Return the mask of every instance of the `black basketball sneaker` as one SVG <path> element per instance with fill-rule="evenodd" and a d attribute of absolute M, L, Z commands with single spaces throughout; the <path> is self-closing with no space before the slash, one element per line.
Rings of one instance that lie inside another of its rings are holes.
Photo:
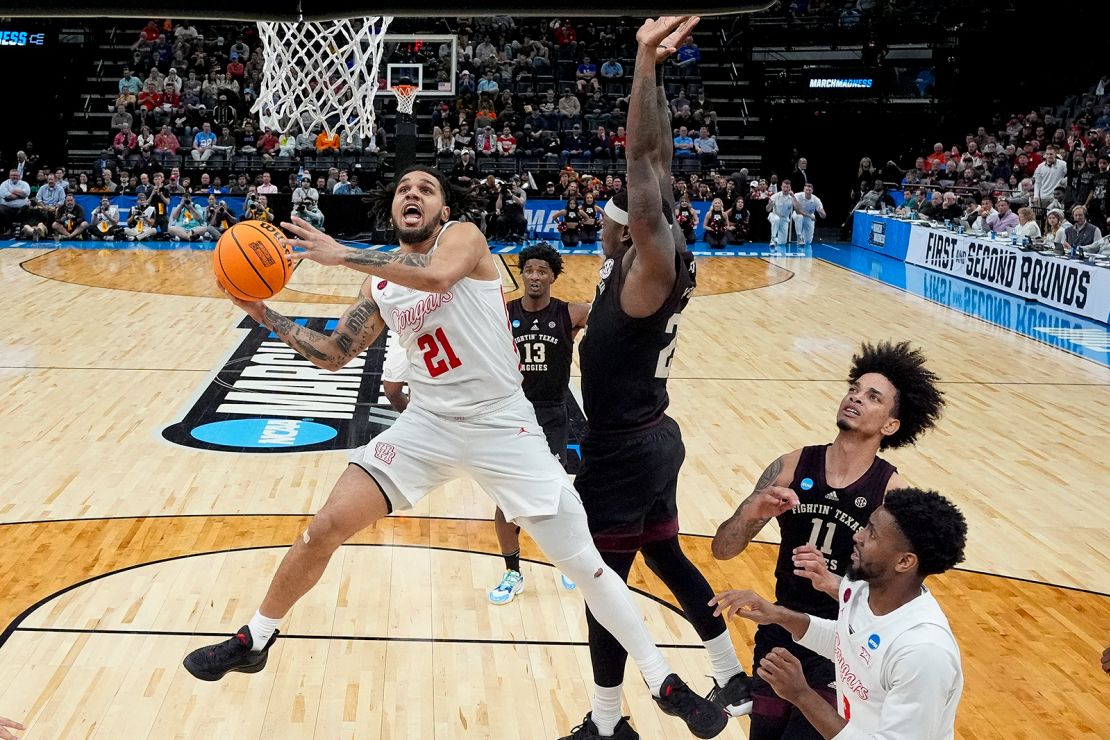
<path fill-rule="evenodd" d="M 659 697 L 652 697 L 665 713 L 683 719 L 691 733 L 697 737 L 705 739 L 715 737 L 727 727 L 729 716 L 720 706 L 696 694 L 675 674 L 670 674 L 661 685 Z"/>
<path fill-rule="evenodd" d="M 253 641 L 248 626 L 243 626 L 238 632 L 226 641 L 194 650 L 185 657 L 183 664 L 190 674 L 203 681 L 217 681 L 229 672 L 257 673 L 265 667 L 268 657 L 268 652 L 280 633 L 276 630 L 261 652 L 252 652 Z"/>
<path fill-rule="evenodd" d="M 628 723 L 628 717 L 622 717 L 616 726 L 613 735 L 600 736 L 598 729 L 592 720 L 592 712 L 586 715 L 582 724 L 574 728 L 570 735 L 560 738 L 560 740 L 603 740 L 639 740 L 639 735 Z"/>
<path fill-rule="evenodd" d="M 714 688 L 709 692 L 707 699 L 722 708 L 733 717 L 745 716 L 751 713 L 753 702 L 751 690 L 751 678 L 743 671 L 729 679 L 723 687 L 714 681 Z"/>

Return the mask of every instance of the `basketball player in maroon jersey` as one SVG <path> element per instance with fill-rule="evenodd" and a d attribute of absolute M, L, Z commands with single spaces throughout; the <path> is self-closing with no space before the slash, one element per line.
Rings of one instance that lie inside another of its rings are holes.
<path fill-rule="evenodd" d="M 678 535 L 677 480 L 685 454 L 680 427 L 666 412 L 669 403 L 667 380 L 677 344 L 681 315 L 695 287 L 695 263 L 674 223 L 671 178 L 673 139 L 660 66 L 698 19 L 671 18 L 648 19 L 636 34 L 638 49 L 629 108 L 627 158 L 628 188 L 607 203 L 602 237 L 604 257 L 587 333 L 580 346 L 583 403 L 588 426 L 582 448 L 582 465 L 574 482 L 585 506 L 592 535 L 607 564 L 626 579 L 638 552 L 673 594 L 708 651 L 715 685 L 708 698 L 720 707 L 699 717 L 698 727 L 687 723 L 698 737 L 714 737 L 727 727 L 729 715 L 750 711 L 749 679 L 742 668 L 725 623 L 708 605 L 713 589 L 683 551 Z M 621 715 L 621 694 L 627 654 L 589 608 L 587 612 L 590 652 L 595 684 L 590 712 L 565 740 L 636 740 L 640 736 Z"/>
<path fill-rule="evenodd" d="M 723 560 L 737 557 L 772 518 L 778 518 L 781 535 L 776 571 L 776 604 L 832 620 L 837 616 L 836 586 L 849 567 L 854 534 L 868 524 L 871 513 L 882 504 L 886 492 L 908 486 L 894 466 L 877 456 L 879 451 L 914 444 L 920 435 L 934 426 L 945 404 L 936 375 L 926 368 L 923 354 L 906 343 L 887 343 L 863 345 L 848 374 L 849 391 L 840 404 L 836 419 L 838 433 L 832 444 L 802 448 L 779 457 L 764 471 L 751 495 L 740 504 L 733 516 L 720 525 L 712 543 L 713 556 Z M 764 680 L 754 675 L 750 740 L 818 740 L 822 737 L 797 708 L 777 696 Z M 761 625 L 756 632 L 753 666 L 776 647 L 784 648 L 800 660 L 809 685 L 835 706 L 835 676 L 833 662 L 795 643 L 790 634 L 778 625 Z M 831 596 L 816 587 L 828 589 L 831 581 Z"/>

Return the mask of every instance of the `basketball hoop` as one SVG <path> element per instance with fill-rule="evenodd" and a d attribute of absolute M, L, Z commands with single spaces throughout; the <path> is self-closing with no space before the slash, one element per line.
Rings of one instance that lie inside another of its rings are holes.
<path fill-rule="evenodd" d="M 265 62 L 257 99 L 250 110 L 258 114 L 261 125 L 279 132 L 298 130 L 310 131 L 318 125 L 328 133 L 349 132 L 368 140 L 375 134 L 373 101 L 378 88 L 378 71 L 382 59 L 386 32 L 393 17 L 346 18 L 327 21 L 257 22 Z"/>
<path fill-rule="evenodd" d="M 417 94 L 417 89 L 414 85 L 404 84 L 398 84 L 391 87 L 392 91 L 397 99 L 397 105 L 398 113 L 412 115 L 414 102 Z"/>

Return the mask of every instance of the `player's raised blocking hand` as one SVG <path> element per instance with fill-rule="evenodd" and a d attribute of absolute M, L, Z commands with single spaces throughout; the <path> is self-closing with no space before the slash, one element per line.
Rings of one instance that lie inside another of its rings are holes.
<path fill-rule="evenodd" d="M 754 519 L 768 519 L 776 517 L 790 510 L 800 503 L 797 494 L 790 488 L 779 486 L 769 486 L 756 492 L 745 510 L 746 514 Z"/>
<path fill-rule="evenodd" d="M 647 18 L 636 34 L 636 41 L 640 46 L 655 50 L 657 64 L 663 61 L 675 53 L 679 45 L 699 22 L 700 18 L 696 16 L 662 16 L 656 19 Z"/>

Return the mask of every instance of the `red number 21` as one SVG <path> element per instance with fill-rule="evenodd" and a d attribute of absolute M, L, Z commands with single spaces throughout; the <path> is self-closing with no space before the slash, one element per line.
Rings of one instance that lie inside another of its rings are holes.
<path fill-rule="evenodd" d="M 434 378 L 462 365 L 462 363 L 454 352 L 441 327 L 437 328 L 434 332 L 420 336 L 417 340 L 417 347 L 423 351 L 423 358 L 430 376 Z M 446 359 L 439 359 L 441 348 Z"/>

